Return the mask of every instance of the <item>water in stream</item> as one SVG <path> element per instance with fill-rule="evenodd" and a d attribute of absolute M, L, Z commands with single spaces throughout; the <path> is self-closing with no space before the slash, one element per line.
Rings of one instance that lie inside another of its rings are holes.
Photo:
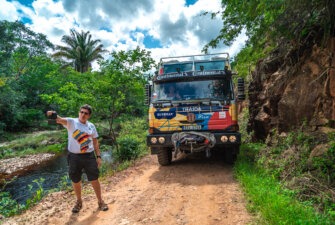
<path fill-rule="evenodd" d="M 38 189 L 38 185 L 33 182 L 36 178 L 38 181 L 41 177 L 45 179 L 42 185 L 44 192 L 59 187 L 59 182 L 63 179 L 61 178 L 68 174 L 67 155 L 67 151 L 65 154 L 60 155 L 49 162 L 41 166 L 36 167 L 34 171 L 30 171 L 30 172 L 24 175 L 20 176 L 14 181 L 7 185 L 3 192 L 10 192 L 12 196 L 17 202 L 21 204 L 25 204 L 27 199 L 32 197 L 28 185 L 31 184 L 32 186 L 32 192 L 35 193 Z M 105 163 L 112 164 L 112 155 L 110 150 L 105 152 L 101 152 L 102 160 Z"/>

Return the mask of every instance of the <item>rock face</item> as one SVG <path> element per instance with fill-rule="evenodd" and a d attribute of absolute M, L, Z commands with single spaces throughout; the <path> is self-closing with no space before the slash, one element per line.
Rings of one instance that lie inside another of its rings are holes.
<path fill-rule="evenodd" d="M 252 81 L 249 86 L 249 116 L 248 131 L 254 131 L 254 139 L 265 139 L 273 128 L 277 128 L 280 133 L 287 131 L 292 127 L 296 127 L 301 125 L 305 121 L 316 129 L 320 126 L 329 126 L 335 129 L 335 37 L 333 37 L 326 48 L 322 49 L 314 45 L 312 48 L 303 50 L 290 47 L 292 44 L 283 45 L 274 51 L 266 58 L 259 61 L 256 66 L 256 70 L 252 72 Z"/>

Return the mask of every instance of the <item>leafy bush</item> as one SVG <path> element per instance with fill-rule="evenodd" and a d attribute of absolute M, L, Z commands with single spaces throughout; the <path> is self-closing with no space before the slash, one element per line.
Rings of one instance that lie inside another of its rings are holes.
<path fill-rule="evenodd" d="M 22 114 L 22 122 L 20 123 L 23 123 L 22 126 L 29 127 L 33 126 L 35 122 L 36 124 L 38 120 L 39 121 L 40 121 L 44 119 L 44 115 L 42 111 L 35 109 L 26 109 Z"/>
<path fill-rule="evenodd" d="M 120 151 L 116 152 L 116 158 L 121 161 L 133 159 L 135 159 L 139 156 L 140 152 L 141 152 L 139 147 L 141 142 L 135 135 L 128 135 L 118 138 L 119 150 Z"/>
<path fill-rule="evenodd" d="M 147 118 L 134 118 L 130 120 L 126 120 L 125 122 L 121 123 L 121 131 L 119 135 L 120 136 L 130 135 L 134 135 L 142 141 L 140 142 L 144 142 L 146 141 L 146 137 L 148 126 L 148 121 L 145 119 Z"/>
<path fill-rule="evenodd" d="M 69 175 L 66 175 L 62 177 L 61 181 L 59 181 L 58 186 L 58 190 L 61 191 L 67 191 L 72 190 L 72 187 L 70 179 L 69 180 Z"/>
<path fill-rule="evenodd" d="M 10 193 L 8 192 L 0 192 L 0 215 L 2 215 L 6 217 L 9 217 L 19 213 L 25 208 L 25 206 L 17 203 L 16 201 L 12 199 Z"/>
<path fill-rule="evenodd" d="M 133 118 L 132 120 L 128 120 L 121 123 L 121 130 L 119 134 L 119 138 L 117 140 L 119 147 L 119 152 L 116 152 L 116 158 L 121 161 L 126 160 L 134 159 L 146 153 L 148 149 L 146 145 L 146 137 L 147 133 L 148 123 L 145 116 L 145 118 Z"/>
<path fill-rule="evenodd" d="M 335 163 L 334 165 L 335 159 L 335 133 L 329 134 L 329 136 L 330 141 L 329 144 L 330 145 L 329 149 L 325 152 L 325 156 L 321 157 L 317 157 L 313 158 L 313 166 L 319 170 L 324 178 L 329 182 L 335 180 Z"/>

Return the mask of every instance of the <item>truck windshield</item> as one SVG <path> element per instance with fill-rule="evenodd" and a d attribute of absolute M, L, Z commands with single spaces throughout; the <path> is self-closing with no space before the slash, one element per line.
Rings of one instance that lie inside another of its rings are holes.
<path fill-rule="evenodd" d="M 233 98 L 231 89 L 230 80 L 203 80 L 201 81 L 194 81 L 176 82 L 155 84 L 152 99 L 154 103 L 161 100 L 198 100 L 204 99 L 217 100 L 230 100 Z"/>
<path fill-rule="evenodd" d="M 174 73 L 179 72 L 192 71 L 193 65 L 192 63 L 179 63 L 177 64 L 168 64 L 164 65 L 164 73 Z"/>
<path fill-rule="evenodd" d="M 200 70 L 223 70 L 225 68 L 226 62 L 221 60 L 222 61 L 212 61 L 196 62 L 195 65 L 195 70 L 199 71 Z"/>
<path fill-rule="evenodd" d="M 164 73 L 173 73 L 190 71 L 197 70 L 195 71 L 206 70 L 222 70 L 224 69 L 226 65 L 226 61 L 224 60 L 221 60 L 217 61 L 197 61 L 194 63 L 194 67 L 193 68 L 193 63 L 187 62 L 189 63 L 183 63 L 165 64 L 164 67 Z"/>

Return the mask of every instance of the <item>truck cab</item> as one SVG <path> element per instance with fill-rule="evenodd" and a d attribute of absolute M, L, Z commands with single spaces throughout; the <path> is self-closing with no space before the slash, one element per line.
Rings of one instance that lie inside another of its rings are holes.
<path fill-rule="evenodd" d="M 149 134 L 147 137 L 147 145 L 150 146 L 152 154 L 157 154 L 159 164 L 165 166 L 171 163 L 173 156 L 176 157 L 179 152 L 188 153 L 204 151 L 208 158 L 213 150 L 224 151 L 226 161 L 232 163 L 239 151 L 239 147 L 241 143 L 241 135 L 238 131 L 237 111 L 232 74 L 230 70 L 229 57 L 229 53 L 218 53 L 220 54 L 200 55 L 170 57 L 162 58 L 160 62 L 161 66 L 159 72 L 153 77 L 152 84 L 147 86 L 149 109 Z"/>

